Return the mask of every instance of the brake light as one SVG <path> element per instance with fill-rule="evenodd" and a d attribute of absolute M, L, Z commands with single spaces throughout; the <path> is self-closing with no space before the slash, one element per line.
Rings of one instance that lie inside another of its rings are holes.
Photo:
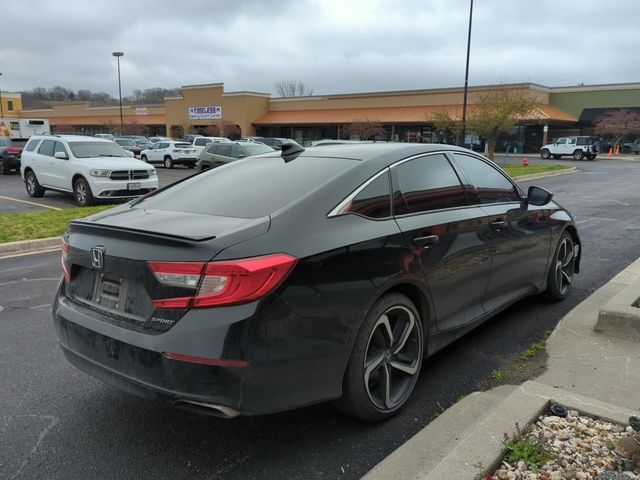
<path fill-rule="evenodd" d="M 154 308 L 198 308 L 248 303 L 266 296 L 275 290 L 289 274 L 297 261 L 295 257 L 285 254 L 275 254 L 250 258 L 225 261 L 214 261 L 204 264 L 200 262 L 148 262 L 149 267 L 160 282 L 168 285 L 198 289 L 195 295 L 176 298 L 154 300 Z"/>
<path fill-rule="evenodd" d="M 22 152 L 23 148 L 21 147 L 8 147 L 5 151 L 9 154 L 18 154 Z"/>
<path fill-rule="evenodd" d="M 66 265 L 67 257 L 68 259 L 69 244 L 65 240 L 63 236 L 61 239 L 61 248 L 62 252 L 61 257 L 61 262 L 64 278 L 69 282 L 71 282 L 71 276 L 69 271 Z"/>

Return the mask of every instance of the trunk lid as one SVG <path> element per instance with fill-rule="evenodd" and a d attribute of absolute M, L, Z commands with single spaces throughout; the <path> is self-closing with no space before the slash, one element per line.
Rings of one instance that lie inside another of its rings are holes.
<path fill-rule="evenodd" d="M 225 248 L 240 242 L 267 233 L 271 218 L 246 219 L 130 207 L 126 205 L 71 223 L 64 237 L 63 262 L 68 273 L 63 292 L 66 297 L 80 306 L 98 313 L 101 320 L 137 331 L 160 333 L 168 330 L 186 313 L 187 309 L 154 309 L 153 300 L 189 296 L 194 294 L 195 289 L 177 287 L 160 283 L 146 262 L 208 262 Z"/>

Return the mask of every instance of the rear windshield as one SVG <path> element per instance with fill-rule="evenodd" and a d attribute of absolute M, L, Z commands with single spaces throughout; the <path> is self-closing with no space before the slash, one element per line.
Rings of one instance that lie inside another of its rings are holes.
<path fill-rule="evenodd" d="M 134 145 L 134 141 L 131 139 L 116 139 L 115 141 L 118 145 L 127 146 L 132 146 Z"/>
<path fill-rule="evenodd" d="M 153 210 L 181 211 L 193 213 L 242 218 L 259 218 L 270 214 L 292 203 L 306 194 L 357 165 L 358 161 L 330 158 L 300 157 L 286 164 L 280 157 L 266 157 L 268 158 L 246 159 L 206 171 L 177 184 L 144 200 L 139 206 Z M 335 203 L 340 199 L 328 199 L 330 203 Z"/>
<path fill-rule="evenodd" d="M 189 143 L 175 143 L 173 146 L 177 148 L 190 148 L 193 146 Z"/>
<path fill-rule="evenodd" d="M 247 152 L 248 156 L 252 156 L 270 152 L 274 151 L 271 147 L 264 145 L 245 145 L 244 148 Z"/>
<path fill-rule="evenodd" d="M 69 142 L 68 144 L 72 152 L 74 157 L 79 158 L 115 157 L 129 157 L 129 155 L 118 145 L 112 142 Z"/>
<path fill-rule="evenodd" d="M 24 145 L 26 145 L 28 139 L 19 139 L 15 138 L 9 140 L 9 144 L 10 146 L 19 147 L 24 147 Z"/>

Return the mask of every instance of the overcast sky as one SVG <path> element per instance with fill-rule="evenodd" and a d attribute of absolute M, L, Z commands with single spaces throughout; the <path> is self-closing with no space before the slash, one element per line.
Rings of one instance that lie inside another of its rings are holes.
<path fill-rule="evenodd" d="M 186 2 L 158 0 L 1 0 L 0 89 L 14 91 L 58 85 L 76 90 L 105 91 L 117 97 L 117 66 L 112 51 L 124 51 L 121 63 L 123 97 L 131 94 L 134 89 L 224 82 L 226 92 L 243 90 L 272 93 L 277 80 L 300 80 L 319 94 L 435 88 L 463 85 L 470 0 L 193 0 Z M 469 85 L 530 82 L 551 86 L 629 82 L 640 82 L 640 0 L 474 0 Z"/>

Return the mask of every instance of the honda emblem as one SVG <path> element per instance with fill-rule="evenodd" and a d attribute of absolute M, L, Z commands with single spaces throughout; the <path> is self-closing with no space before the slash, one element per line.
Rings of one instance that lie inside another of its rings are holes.
<path fill-rule="evenodd" d="M 104 254 L 107 249 L 103 246 L 97 246 L 92 248 L 90 252 L 91 256 L 91 263 L 94 268 L 100 270 L 104 268 Z"/>

